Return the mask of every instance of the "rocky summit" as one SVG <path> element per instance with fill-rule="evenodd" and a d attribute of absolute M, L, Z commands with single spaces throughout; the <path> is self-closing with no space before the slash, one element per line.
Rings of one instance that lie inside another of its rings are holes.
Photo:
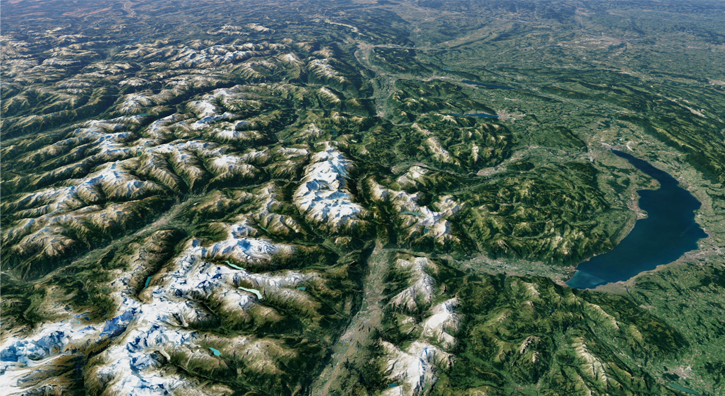
<path fill-rule="evenodd" d="M 721 1 L 487 0 L 194 1 L 182 0 L 89 1 L 11 0 L 2 3 L 0 47 L 0 227 L 0 395 L 364 395 L 405 396 L 450 395 L 725 395 L 725 6 Z"/>

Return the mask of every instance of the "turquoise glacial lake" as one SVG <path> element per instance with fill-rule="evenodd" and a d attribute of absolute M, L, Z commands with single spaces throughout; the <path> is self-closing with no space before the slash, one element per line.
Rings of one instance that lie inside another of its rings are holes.
<path fill-rule="evenodd" d="M 614 154 L 626 159 L 634 166 L 660 183 L 660 188 L 656 190 L 639 190 L 639 207 L 648 213 L 648 217 L 637 221 L 631 232 L 611 251 L 594 257 L 578 266 L 575 274 L 566 284 L 572 288 L 585 289 L 608 283 L 627 280 L 644 271 L 653 270 L 659 265 L 666 264 L 675 261 L 685 253 L 697 249 L 697 240 L 708 236 L 695 221 L 695 212 L 702 204 L 686 190 L 681 187 L 675 178 L 645 161 L 623 152 L 612 150 Z"/>

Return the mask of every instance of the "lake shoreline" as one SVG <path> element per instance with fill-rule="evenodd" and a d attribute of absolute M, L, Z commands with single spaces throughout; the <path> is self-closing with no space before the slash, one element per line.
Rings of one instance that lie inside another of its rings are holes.
<path fill-rule="evenodd" d="M 580 289 L 593 289 L 606 284 L 626 281 L 644 272 L 655 270 L 657 267 L 677 261 L 689 252 L 698 249 L 697 241 L 708 236 L 695 220 L 695 212 L 703 205 L 672 176 L 643 160 L 621 151 L 612 150 L 613 154 L 625 159 L 633 166 L 658 182 L 660 187 L 655 190 L 643 189 L 637 191 L 639 198 L 634 207 L 648 215 L 643 218 L 638 214 L 634 225 L 612 250 L 602 254 L 593 256 L 577 265 L 573 274 L 565 283 L 570 287 Z"/>

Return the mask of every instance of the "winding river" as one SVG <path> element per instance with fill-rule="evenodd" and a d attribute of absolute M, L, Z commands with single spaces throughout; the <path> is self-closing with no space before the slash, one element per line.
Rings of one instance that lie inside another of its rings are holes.
<path fill-rule="evenodd" d="M 679 186 L 678 181 L 667 173 L 656 168 L 647 162 L 624 152 L 612 150 L 614 154 L 626 159 L 634 166 L 660 183 L 660 188 L 656 190 L 639 190 L 639 207 L 648 213 L 648 217 L 637 221 L 631 232 L 612 250 L 580 264 L 575 274 L 567 283 L 570 287 L 581 289 L 592 288 L 602 284 L 630 279 L 641 272 L 654 269 L 659 265 L 675 261 L 686 252 L 697 249 L 697 240 L 708 236 L 695 221 L 694 211 L 700 208 L 701 203 L 686 190 Z"/>

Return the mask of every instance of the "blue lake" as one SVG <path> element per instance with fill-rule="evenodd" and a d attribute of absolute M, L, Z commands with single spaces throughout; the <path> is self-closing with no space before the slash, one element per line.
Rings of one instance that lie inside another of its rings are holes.
<path fill-rule="evenodd" d="M 696 392 L 691 389 L 679 385 L 675 383 L 669 383 L 669 386 L 680 391 L 698 396 L 702 396 L 700 394 Z"/>
<path fill-rule="evenodd" d="M 631 232 L 611 251 L 594 257 L 578 266 L 575 274 L 566 284 L 571 287 L 581 289 L 591 288 L 607 283 L 627 280 L 641 272 L 655 269 L 658 265 L 670 263 L 681 257 L 684 253 L 697 249 L 697 240 L 708 236 L 695 221 L 694 211 L 700 208 L 701 203 L 686 190 L 679 186 L 678 181 L 667 173 L 656 168 L 645 161 L 623 152 L 612 150 L 614 154 L 626 159 L 634 166 L 660 183 L 660 188 L 656 190 L 639 190 L 639 207 L 648 213 L 648 217 L 637 221 Z"/>

